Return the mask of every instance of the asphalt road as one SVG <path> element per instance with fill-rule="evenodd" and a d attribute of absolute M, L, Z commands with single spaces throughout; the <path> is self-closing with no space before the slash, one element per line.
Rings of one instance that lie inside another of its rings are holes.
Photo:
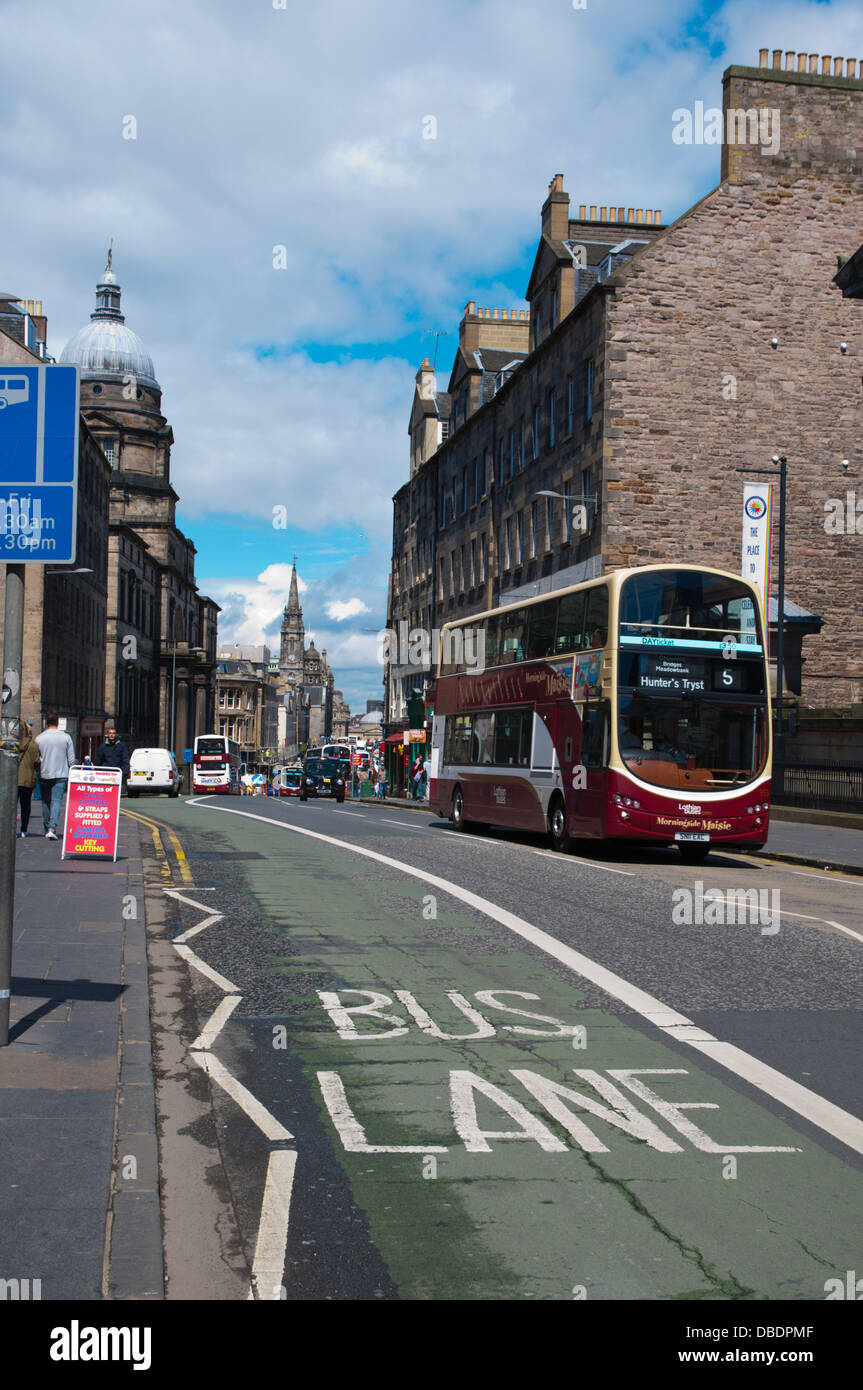
<path fill-rule="evenodd" d="M 859 1266 L 859 1220 L 863 1197 L 863 1045 L 860 1024 L 863 936 L 859 880 L 742 856 L 714 855 L 701 867 L 685 866 L 673 851 L 552 855 L 541 839 L 508 833 L 458 834 L 432 815 L 391 808 L 215 798 L 138 801 L 134 812 L 163 827 L 156 850 L 167 868 L 151 873 L 151 896 L 169 904 L 161 934 L 180 943 L 202 1032 L 185 1051 L 191 1087 L 210 1072 L 219 1164 L 253 1294 L 259 1298 L 548 1299 L 825 1299 L 825 1282 Z"/>

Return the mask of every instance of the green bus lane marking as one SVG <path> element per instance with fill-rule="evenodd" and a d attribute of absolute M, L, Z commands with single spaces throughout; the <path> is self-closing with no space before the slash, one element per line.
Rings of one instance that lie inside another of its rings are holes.
<path fill-rule="evenodd" d="M 336 1154 L 402 1298 L 823 1299 L 826 1282 L 859 1265 L 859 1213 L 863 1199 L 863 1175 L 730 1084 L 702 1070 L 694 1053 L 627 1021 L 627 1010 L 598 1006 L 597 990 L 569 970 L 418 881 L 329 845 L 233 816 L 218 826 L 232 846 L 270 850 L 269 859 L 242 862 L 240 870 L 253 895 L 279 912 L 267 976 L 286 975 L 285 1012 L 274 1018 L 273 1045 L 298 1055 Z M 296 971 L 322 980 L 294 998 L 290 979 Z"/>

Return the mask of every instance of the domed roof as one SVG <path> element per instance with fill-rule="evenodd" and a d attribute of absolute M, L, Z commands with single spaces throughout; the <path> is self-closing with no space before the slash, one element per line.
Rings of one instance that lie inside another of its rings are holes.
<path fill-rule="evenodd" d="M 134 376 L 137 382 L 160 389 L 151 357 L 139 336 L 126 326 L 120 307 L 121 290 L 111 266 L 111 256 L 109 252 L 108 266 L 97 286 L 95 311 L 91 314 L 91 322 L 83 327 L 67 342 L 59 357 L 59 363 L 79 365 L 83 379 L 101 378 L 114 375 L 122 378 L 128 375 Z"/>

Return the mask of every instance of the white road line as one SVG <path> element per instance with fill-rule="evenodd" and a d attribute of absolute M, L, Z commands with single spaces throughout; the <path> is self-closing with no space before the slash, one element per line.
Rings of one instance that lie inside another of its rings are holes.
<path fill-rule="evenodd" d="M 459 885 L 381 853 L 340 840 L 335 837 L 249 813 L 210 805 L 208 809 L 260 821 L 290 833 L 297 833 L 377 862 L 440 889 L 503 925 L 514 934 L 547 953 L 664 1032 L 700 1052 L 859 1153 L 863 1155 L 863 1121 L 733 1045 L 722 1042 L 700 1028 L 695 1023 L 636 986 L 518 916 Z"/>
<path fill-rule="evenodd" d="M 859 941 L 863 942 L 863 935 L 860 934 L 845 926 L 834 921 L 830 921 L 827 919 L 814 919 L 817 920 L 822 920 L 839 931 L 852 937 Z"/>
<path fill-rule="evenodd" d="M 398 826 L 416 831 L 422 831 L 426 827 L 423 827 L 404 822 L 397 821 L 392 818 L 380 817 L 379 819 Z"/>
<path fill-rule="evenodd" d="M 242 1001 L 239 994 L 227 995 L 220 1003 L 195 1041 L 190 1045 L 192 1050 L 209 1050 L 224 1025 L 237 1005 Z"/>
<path fill-rule="evenodd" d="M 209 916 L 177 937 L 172 939 L 174 944 L 181 944 L 185 943 L 200 932 L 214 923 L 223 919 L 223 914 L 219 913 L 214 913 Z"/>
<path fill-rule="evenodd" d="M 163 888 L 165 894 L 198 909 L 205 914 L 211 911 L 211 904 L 201 904 L 190 898 L 177 889 L 171 888 Z"/>
<path fill-rule="evenodd" d="M 277 1301 L 281 1298 L 291 1201 L 297 1154 L 291 1150 L 277 1150 L 270 1153 L 253 1264 L 249 1299 L 255 1297 L 260 1301 Z"/>
<path fill-rule="evenodd" d="M 349 811 L 334 811 L 333 814 L 340 814 L 352 816 L 359 818 L 366 818 L 360 813 Z"/>
<path fill-rule="evenodd" d="M 270 1141 L 293 1140 L 294 1136 L 235 1078 L 210 1051 L 198 1051 L 189 1053 L 206 1074 L 225 1091 Z"/>
<path fill-rule="evenodd" d="M 614 873 L 626 876 L 636 876 L 633 871 L 626 871 L 618 869 L 579 857 L 578 859 L 567 861 L 565 857 L 553 851 L 545 850 L 533 849 L 532 852 L 543 857 L 547 857 L 555 860 L 559 862 L 572 862 L 580 864 L 585 864 L 592 868 L 600 869 L 602 871 Z"/>
<path fill-rule="evenodd" d="M 174 942 L 172 943 L 177 952 L 207 978 L 230 995 L 238 993 L 237 987 L 205 963 L 188 946 Z"/>

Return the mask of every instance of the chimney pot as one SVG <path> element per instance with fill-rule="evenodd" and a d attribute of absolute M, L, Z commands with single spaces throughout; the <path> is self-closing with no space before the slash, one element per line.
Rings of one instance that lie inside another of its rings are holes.
<path fill-rule="evenodd" d="M 846 59 L 846 76 L 853 78 L 855 76 L 856 62 L 855 58 Z"/>
<path fill-rule="evenodd" d="M 834 57 L 834 75 L 840 76 L 842 75 L 843 59 L 842 57 Z"/>
<path fill-rule="evenodd" d="M 509 311 L 505 307 L 501 312 L 501 316 L 503 320 L 508 320 L 509 316 Z"/>
<path fill-rule="evenodd" d="M 764 48 L 759 50 L 759 68 L 765 68 L 768 66 L 768 49 Z"/>
<path fill-rule="evenodd" d="M 604 206 L 600 206 L 600 221 L 604 223 L 608 220 L 607 215 L 608 208 Z"/>
<path fill-rule="evenodd" d="M 27 308 L 27 312 L 31 317 L 34 312 L 34 302 L 31 298 L 26 301 Z"/>
<path fill-rule="evenodd" d="M 652 225 L 653 221 L 653 214 L 652 210 L 648 209 L 645 212 L 645 221 L 647 225 Z"/>
<path fill-rule="evenodd" d="M 781 64 L 782 50 L 773 50 L 773 64 L 772 62 L 773 69 L 781 69 L 782 63 Z"/>
<path fill-rule="evenodd" d="M 822 75 L 829 75 L 830 73 L 831 55 L 822 56 Z"/>
<path fill-rule="evenodd" d="M 793 50 L 787 50 L 785 54 L 785 70 L 789 71 L 793 70 L 793 60 L 795 55 Z"/>
<path fill-rule="evenodd" d="M 797 58 L 797 68 L 798 72 L 803 72 L 806 70 L 807 62 L 807 55 L 803 53 L 798 53 Z"/>
<path fill-rule="evenodd" d="M 496 307 L 492 309 L 492 318 L 497 320 L 500 311 Z"/>
<path fill-rule="evenodd" d="M 634 219 L 634 210 L 631 208 L 627 208 L 627 223 L 633 223 Z"/>
<path fill-rule="evenodd" d="M 579 220 L 583 221 L 586 220 L 586 205 L 579 205 Z"/>
<path fill-rule="evenodd" d="M 662 221 L 661 210 L 654 210 L 654 221 L 655 225 L 661 225 Z"/>
<path fill-rule="evenodd" d="M 37 317 L 41 317 L 43 310 L 42 305 L 42 301 L 36 301 L 35 311 Z"/>
<path fill-rule="evenodd" d="M 643 210 L 639 208 L 636 212 L 636 223 L 641 224 L 643 223 Z"/>
<path fill-rule="evenodd" d="M 818 53 L 809 54 L 809 72 L 812 74 L 817 74 L 818 66 Z"/>
<path fill-rule="evenodd" d="M 474 315 L 476 310 L 476 305 L 475 301 L 468 301 L 465 307 L 465 314 Z"/>
<path fill-rule="evenodd" d="M 623 223 L 625 220 L 625 209 L 619 206 L 618 211 L 617 221 Z"/>
<path fill-rule="evenodd" d="M 615 223 L 617 219 L 617 210 L 614 206 L 609 209 L 609 218 L 610 222 Z"/>
<path fill-rule="evenodd" d="M 597 210 L 596 205 L 590 205 L 590 221 L 596 221 L 596 216 Z"/>

